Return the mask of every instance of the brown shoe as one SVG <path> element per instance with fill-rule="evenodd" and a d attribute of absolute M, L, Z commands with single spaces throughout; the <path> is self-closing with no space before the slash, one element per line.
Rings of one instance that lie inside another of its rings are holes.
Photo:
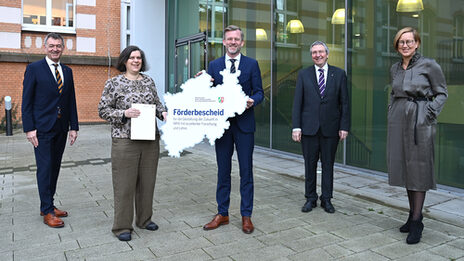
<path fill-rule="evenodd" d="M 251 234 L 254 230 L 254 227 L 251 221 L 251 218 L 246 216 L 243 216 L 242 219 L 242 231 L 247 234 Z"/>
<path fill-rule="evenodd" d="M 44 216 L 44 223 L 53 228 L 59 228 L 64 227 L 64 223 L 62 220 L 51 213 L 50 213 Z"/>
<path fill-rule="evenodd" d="M 204 225 L 203 229 L 206 230 L 210 230 L 218 228 L 220 225 L 224 225 L 229 224 L 229 217 L 227 216 L 223 216 L 219 214 L 217 214 L 213 219 L 212 221 L 205 225 Z"/>
<path fill-rule="evenodd" d="M 56 208 L 54 208 L 54 213 L 56 217 L 66 217 L 68 216 L 68 212 L 63 210 L 60 210 Z M 39 213 L 41 214 L 39 215 L 44 216 L 44 213 L 42 212 Z"/>

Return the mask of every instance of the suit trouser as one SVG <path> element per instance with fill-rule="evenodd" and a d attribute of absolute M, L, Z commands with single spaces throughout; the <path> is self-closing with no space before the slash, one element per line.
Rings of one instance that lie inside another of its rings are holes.
<path fill-rule="evenodd" d="M 318 196 L 316 191 L 317 177 L 316 171 L 317 169 L 317 163 L 320 157 L 322 165 L 321 199 L 329 199 L 333 197 L 333 170 L 336 152 L 339 140 L 339 137 L 327 137 L 323 136 L 320 130 L 314 135 L 302 135 L 302 148 L 305 165 L 305 197 L 309 200 L 317 200 Z"/>
<path fill-rule="evenodd" d="M 47 132 L 43 132 L 37 131 L 38 147 L 34 149 L 37 169 L 36 173 L 39 195 L 41 203 L 40 206 L 40 211 L 46 215 L 54 210 L 54 199 L 61 163 L 63 153 L 65 148 L 67 137 L 67 131 L 62 130 L 59 120 L 58 119 L 51 130 Z"/>
<path fill-rule="evenodd" d="M 157 135 L 156 141 L 136 141 L 124 138 L 112 138 L 112 145 L 111 155 L 112 163 L 112 175 L 114 198 L 114 221 L 112 231 L 116 236 L 124 232 L 129 232 L 133 231 L 134 201 L 135 203 L 136 225 L 143 229 L 151 220 L 153 212 L 153 199 L 159 156 L 159 135 Z"/>
<path fill-rule="evenodd" d="M 253 207 L 253 197 L 254 191 L 252 165 L 252 158 L 254 147 L 254 133 L 246 133 L 241 131 L 238 126 L 235 119 L 231 119 L 229 129 L 227 129 L 222 137 L 215 142 L 215 146 L 218 169 L 218 180 L 217 185 L 216 198 L 218 205 L 218 213 L 224 216 L 228 216 L 228 211 L 230 203 L 231 181 L 231 161 L 235 144 L 237 155 L 239 163 L 241 201 L 240 210 L 242 216 L 251 216 Z"/>

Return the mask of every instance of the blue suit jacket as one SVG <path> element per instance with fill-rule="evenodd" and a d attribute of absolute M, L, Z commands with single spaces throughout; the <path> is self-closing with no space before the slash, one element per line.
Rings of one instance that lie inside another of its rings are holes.
<path fill-rule="evenodd" d="M 62 130 L 78 130 L 78 120 L 72 69 L 62 64 L 61 64 L 64 77 L 64 81 L 61 95 L 58 91 L 58 85 L 45 59 L 34 62 L 28 65 L 25 72 L 23 84 L 22 107 L 22 119 L 24 132 L 35 130 L 42 132 L 47 132 L 51 130 L 57 120 L 58 108 L 61 108 L 62 116 L 60 120 Z"/>
<path fill-rule="evenodd" d="M 262 102 L 264 95 L 260 69 L 257 61 L 242 54 L 241 57 L 238 70 L 242 71 L 238 79 L 244 93 L 254 100 L 254 104 L 252 108 L 247 109 L 240 115 L 236 115 L 237 124 L 241 131 L 249 134 L 256 131 L 254 111 L 253 107 Z M 225 69 L 225 55 L 209 63 L 208 74 L 210 74 L 214 80 L 213 85 L 215 86 L 223 83 L 223 77 L 219 72 Z"/>
<path fill-rule="evenodd" d="M 322 135 L 328 137 L 339 137 L 338 131 L 341 130 L 349 131 L 350 127 L 349 97 L 346 83 L 347 79 L 344 70 L 334 66 L 328 66 L 326 87 L 324 97 L 321 97 L 317 80 L 314 65 L 299 71 L 294 99 L 292 114 L 292 122 L 293 128 L 301 128 L 304 135 L 315 135 L 320 128 Z"/>

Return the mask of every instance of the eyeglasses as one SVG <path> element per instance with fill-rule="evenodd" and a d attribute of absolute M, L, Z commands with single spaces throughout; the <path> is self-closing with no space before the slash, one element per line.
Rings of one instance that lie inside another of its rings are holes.
<path fill-rule="evenodd" d="M 400 46 L 404 46 L 405 44 L 410 47 L 411 46 L 415 43 L 415 40 L 408 40 L 404 41 L 398 41 L 398 45 Z"/>

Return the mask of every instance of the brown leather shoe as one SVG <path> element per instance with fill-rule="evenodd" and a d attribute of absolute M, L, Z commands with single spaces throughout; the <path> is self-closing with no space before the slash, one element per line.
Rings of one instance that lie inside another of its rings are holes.
<path fill-rule="evenodd" d="M 64 223 L 62 220 L 51 213 L 50 213 L 44 216 L 44 223 L 53 228 L 59 228 L 64 227 Z"/>
<path fill-rule="evenodd" d="M 56 217 L 66 217 L 68 216 L 68 212 L 63 210 L 60 210 L 56 208 L 54 208 L 54 213 Z M 39 213 L 41 214 L 39 215 L 44 216 L 44 213 L 42 212 Z"/>
<path fill-rule="evenodd" d="M 251 221 L 251 218 L 246 216 L 243 216 L 242 219 L 242 231 L 247 234 L 251 234 L 254 230 L 254 227 Z"/>
<path fill-rule="evenodd" d="M 219 226 L 229 224 L 229 217 L 227 216 L 223 216 L 219 214 L 217 214 L 213 219 L 212 221 L 205 225 L 204 225 L 203 229 L 206 230 L 210 230 L 218 228 Z"/>

